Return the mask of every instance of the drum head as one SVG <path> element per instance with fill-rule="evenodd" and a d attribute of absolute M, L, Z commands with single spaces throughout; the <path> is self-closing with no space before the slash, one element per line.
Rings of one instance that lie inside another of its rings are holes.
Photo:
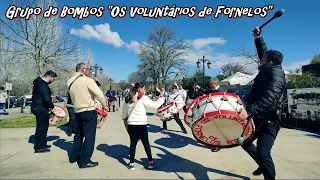
<path fill-rule="evenodd" d="M 59 118 L 64 118 L 65 117 L 67 113 L 65 109 L 62 107 L 58 105 L 55 105 L 53 111 L 52 109 L 52 113 L 55 114 L 53 115 Z"/>
<path fill-rule="evenodd" d="M 206 114 L 201 118 L 195 121 L 192 125 L 192 132 L 195 139 L 199 142 L 205 145 L 210 147 L 229 148 L 238 146 L 237 142 L 237 138 L 240 137 L 246 125 L 247 120 L 240 119 L 236 113 L 232 111 L 221 111 L 219 112 L 211 112 Z M 243 136 L 244 143 L 248 142 L 252 137 L 254 133 L 254 124 L 251 120 L 247 127 Z"/>
<path fill-rule="evenodd" d="M 106 117 L 109 115 L 104 111 L 101 109 L 97 107 L 96 106 L 96 110 L 99 116 Z"/>

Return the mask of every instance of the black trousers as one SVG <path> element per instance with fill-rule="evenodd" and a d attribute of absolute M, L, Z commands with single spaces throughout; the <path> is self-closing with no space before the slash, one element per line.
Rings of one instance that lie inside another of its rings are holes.
<path fill-rule="evenodd" d="M 108 103 L 109 108 L 108 112 L 110 112 L 111 108 L 110 103 Z M 111 105 L 113 106 L 113 112 L 115 112 L 115 105 Z"/>
<path fill-rule="evenodd" d="M 152 161 L 152 156 L 150 144 L 148 138 L 148 134 L 147 125 L 128 125 L 128 130 L 130 138 L 130 163 L 134 163 L 136 148 L 137 143 L 139 138 L 140 138 L 143 145 L 149 161 Z"/>
<path fill-rule="evenodd" d="M 179 113 L 175 114 L 174 115 L 174 119 L 180 127 L 182 131 L 186 131 L 186 130 L 180 118 L 179 117 Z M 163 121 L 163 129 L 166 130 L 167 130 L 167 121 Z"/>
<path fill-rule="evenodd" d="M 76 130 L 76 123 L 74 109 L 73 107 L 67 107 L 67 109 L 69 116 L 68 131 L 71 132 L 75 132 Z"/>
<path fill-rule="evenodd" d="M 46 138 L 48 130 L 49 124 L 49 110 L 43 109 L 39 110 L 39 109 L 37 110 L 32 110 L 32 112 L 36 117 L 36 126 L 35 137 L 34 150 L 36 150 L 43 149 L 47 144 L 47 140 Z"/>
<path fill-rule="evenodd" d="M 242 147 L 256 162 L 261 170 L 263 174 L 265 179 L 275 179 L 276 174 L 275 169 L 275 168 L 271 155 L 271 150 L 273 146 L 275 140 L 280 128 L 277 122 L 270 121 L 262 127 L 261 128 L 254 136 L 251 141 L 243 145 L 242 146 Z M 257 147 L 253 144 L 253 140 L 257 139 Z"/>
<path fill-rule="evenodd" d="M 91 111 L 87 111 L 79 113 L 75 113 L 77 124 L 76 129 L 76 133 L 74 137 L 73 147 L 72 152 L 70 157 L 70 161 L 78 161 L 78 165 L 85 164 L 91 162 L 90 157 L 91 159 L 94 149 L 96 134 L 97 118 L 97 114 L 95 110 Z"/>

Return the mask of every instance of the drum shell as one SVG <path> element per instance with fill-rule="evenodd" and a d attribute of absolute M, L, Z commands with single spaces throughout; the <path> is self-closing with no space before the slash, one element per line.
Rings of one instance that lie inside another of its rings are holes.
<path fill-rule="evenodd" d="M 239 119 L 237 111 L 241 108 L 243 108 L 243 106 L 239 96 L 229 93 L 218 92 L 201 96 L 193 100 L 189 105 L 186 111 L 184 119 L 185 122 L 192 130 L 193 135 L 196 140 L 204 145 L 212 147 L 227 148 L 238 146 L 236 140 L 242 133 L 244 128 L 247 121 Z M 244 139 L 246 143 L 253 135 L 254 131 L 254 123 L 250 122 L 245 132 Z M 218 132 L 220 127 L 223 131 L 219 134 Z M 227 131 L 232 128 L 234 132 Z M 229 118 L 228 120 L 229 116 L 232 116 L 231 121 Z M 207 100 L 211 99 L 212 101 Z"/>

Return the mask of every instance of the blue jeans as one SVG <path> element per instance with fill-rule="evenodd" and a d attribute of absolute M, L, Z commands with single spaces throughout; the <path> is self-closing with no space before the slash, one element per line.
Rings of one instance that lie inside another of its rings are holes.
<path fill-rule="evenodd" d="M 6 114 L 6 103 L 0 103 L 0 107 L 1 106 L 3 110 L 3 114 Z"/>

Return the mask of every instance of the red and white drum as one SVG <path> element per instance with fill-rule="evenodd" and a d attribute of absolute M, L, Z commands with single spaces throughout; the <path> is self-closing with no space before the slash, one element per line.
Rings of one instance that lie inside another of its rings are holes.
<path fill-rule="evenodd" d="M 162 121 L 165 121 L 172 120 L 174 116 L 174 114 L 178 113 L 184 106 L 185 105 L 178 106 L 174 103 L 171 103 L 162 107 L 157 110 L 157 113 Z"/>
<path fill-rule="evenodd" d="M 100 108 L 96 107 L 97 115 L 98 113 L 97 124 L 97 128 L 100 129 L 102 128 L 103 124 L 107 118 L 108 114 Z"/>
<path fill-rule="evenodd" d="M 240 137 L 245 127 L 246 127 L 243 137 L 245 143 L 251 139 L 254 133 L 254 129 L 255 127 L 253 121 L 250 121 L 246 128 L 247 120 L 240 119 L 237 112 L 240 108 L 244 108 L 241 100 L 238 95 L 222 92 L 217 92 L 198 97 L 191 102 L 188 107 L 184 119 L 185 123 L 191 128 L 194 138 L 199 142 L 205 145 L 210 147 L 227 148 L 235 147 L 239 145 L 237 142 L 237 138 Z"/>
<path fill-rule="evenodd" d="M 52 109 L 49 115 L 49 125 L 54 126 L 55 126 L 60 123 L 62 119 L 66 116 L 67 112 L 63 107 L 56 105 L 55 104 L 54 109 Z"/>
<path fill-rule="evenodd" d="M 117 100 L 116 96 L 115 98 L 110 98 L 109 97 L 108 102 L 110 106 L 116 105 L 115 104 Z"/>
<path fill-rule="evenodd" d="M 95 101 L 95 106 L 98 117 L 97 118 L 97 128 L 100 129 L 102 128 L 103 124 L 107 118 L 108 115 L 107 112 L 103 111 L 102 106 L 99 102 Z"/>

